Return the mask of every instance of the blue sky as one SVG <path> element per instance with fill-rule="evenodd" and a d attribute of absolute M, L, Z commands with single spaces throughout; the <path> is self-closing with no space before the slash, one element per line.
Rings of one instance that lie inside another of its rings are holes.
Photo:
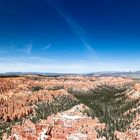
<path fill-rule="evenodd" d="M 98 71 L 119 71 L 140 70 L 140 60 L 140 7 L 139 9 L 140 1 L 138 0 L 67 0 L 0 0 L 0 68 L 0 72 L 17 71 L 54 72 L 73 72 L 84 73 Z"/>

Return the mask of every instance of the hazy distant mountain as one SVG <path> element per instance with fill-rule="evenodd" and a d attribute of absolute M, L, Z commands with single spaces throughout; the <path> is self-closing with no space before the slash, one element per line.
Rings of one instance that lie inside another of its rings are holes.
<path fill-rule="evenodd" d="M 98 72 L 87 74 L 87 76 L 116 76 L 129 77 L 136 78 L 140 78 L 140 71 L 136 71 L 134 72 L 130 71 L 128 72 Z"/>
<path fill-rule="evenodd" d="M 0 76 L 14 76 L 29 75 L 33 75 L 48 76 L 55 76 L 70 75 L 76 75 L 91 76 L 116 76 L 129 77 L 136 78 L 140 78 L 140 71 L 136 71 L 134 72 L 130 71 L 126 72 L 112 72 L 114 71 L 110 72 L 112 71 L 108 72 L 107 71 L 105 72 L 96 72 L 84 74 L 72 73 L 57 73 L 45 72 L 47 73 L 43 72 L 12 72 L 0 73 Z"/>

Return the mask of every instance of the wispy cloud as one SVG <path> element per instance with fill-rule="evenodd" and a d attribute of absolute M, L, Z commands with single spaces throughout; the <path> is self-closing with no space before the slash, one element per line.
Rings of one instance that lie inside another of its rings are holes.
<path fill-rule="evenodd" d="M 22 46 L 19 46 L 15 44 L 13 44 L 5 46 L 0 46 L 0 54 L 9 55 L 9 54 L 20 53 L 22 56 L 22 54 L 25 55 L 23 54 L 30 55 L 33 47 L 32 43 L 28 43 L 30 44 L 26 44 Z"/>
<path fill-rule="evenodd" d="M 30 55 L 33 47 L 32 44 L 32 43 L 25 45 L 25 48 L 23 49 L 27 55 Z"/>
<path fill-rule="evenodd" d="M 113 63 L 105 63 L 101 64 L 99 63 L 94 65 L 88 64 L 82 64 L 78 62 L 72 63 L 66 63 L 68 64 L 62 63 L 55 63 L 57 64 L 51 63 L 41 64 L 37 63 L 33 64 L 32 63 L 22 62 L 6 63 L 2 62 L 4 63 L 0 63 L 0 68 L 1 66 L 0 72 L 19 72 L 47 72 L 70 73 L 88 73 L 93 72 L 106 71 L 110 70 L 111 71 L 125 71 L 134 70 L 138 70 L 138 66 L 136 67 L 129 67 L 126 65 L 117 65 Z"/>
<path fill-rule="evenodd" d="M 46 0 L 47 3 L 54 9 L 55 9 L 58 14 L 66 21 L 76 34 L 82 42 L 86 48 L 86 49 L 92 57 L 92 58 L 97 59 L 97 53 L 93 47 L 91 46 L 87 40 L 87 37 L 86 37 L 84 29 L 76 22 L 76 20 L 69 15 L 62 9 L 59 8 L 58 5 L 51 0 Z"/>
<path fill-rule="evenodd" d="M 43 57 L 35 56 L 27 56 L 29 57 L 22 55 L 24 56 L 19 56 L 17 60 L 17 57 L 8 56 L 0 57 L 0 63 L 4 63 L 3 62 L 6 64 L 15 63 L 23 63 L 34 64 L 34 63 L 38 64 L 42 64 L 43 65 L 44 64 L 45 65 L 49 63 L 51 63 L 55 64 L 60 62 L 57 60 L 52 59 Z"/>
<path fill-rule="evenodd" d="M 7 72 L 9 71 L 14 72 L 18 71 L 23 72 L 51 72 L 70 73 L 85 73 L 101 71 L 122 71 L 137 70 L 139 69 L 140 61 L 134 62 L 133 61 L 128 63 L 124 62 L 117 62 L 109 60 L 111 61 L 103 61 L 102 63 L 96 62 L 93 64 L 92 62 L 86 61 L 75 61 L 67 62 L 49 59 L 44 57 L 32 56 L 21 56 L 17 58 L 18 57 L 14 57 L 8 56 L 10 57 L 0 57 L 0 68 L 1 66 L 0 72 Z"/>
<path fill-rule="evenodd" d="M 9 45 L 0 45 L 0 53 L 3 54 L 13 51 L 14 51 L 16 46 L 13 44 Z"/>
<path fill-rule="evenodd" d="M 50 48 L 51 48 L 51 44 L 49 44 L 41 49 L 46 50 Z"/>

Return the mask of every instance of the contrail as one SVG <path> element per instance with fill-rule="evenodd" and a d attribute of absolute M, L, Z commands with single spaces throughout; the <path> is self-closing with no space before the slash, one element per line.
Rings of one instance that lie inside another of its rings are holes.
<path fill-rule="evenodd" d="M 90 54 L 91 56 L 92 54 L 92 58 L 97 59 L 97 54 L 95 50 L 90 46 L 85 36 L 85 32 L 81 26 L 69 15 L 61 9 L 59 8 L 57 4 L 52 2 L 52 0 L 46 0 L 46 1 L 52 8 L 56 10 L 56 11 L 68 24 L 74 31 L 79 38 L 82 42 Z"/>

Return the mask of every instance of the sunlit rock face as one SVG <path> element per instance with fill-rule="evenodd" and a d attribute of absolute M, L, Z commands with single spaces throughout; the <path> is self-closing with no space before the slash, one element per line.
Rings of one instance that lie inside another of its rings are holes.
<path fill-rule="evenodd" d="M 4 119 L 5 121 L 12 120 L 14 119 L 23 117 L 33 112 L 32 106 L 35 102 L 42 101 L 51 100 L 51 96 L 54 95 L 62 94 L 66 93 L 69 88 L 74 88 L 80 90 L 87 90 L 91 88 L 95 88 L 98 86 L 107 85 L 105 84 L 112 86 L 122 86 L 128 83 L 130 83 L 133 81 L 130 79 L 125 79 L 120 77 L 116 78 L 110 77 L 100 77 L 98 78 L 94 77 L 86 78 L 78 76 L 77 77 L 73 77 L 69 76 L 71 77 L 48 78 L 31 77 L 25 78 L 22 77 L 18 78 L 10 78 L 0 79 L 1 82 L 0 87 L 0 93 L 1 91 L 0 100 L 0 117 Z M 64 90 L 55 91 L 55 88 L 61 88 L 62 85 L 63 89 Z M 33 87 L 37 87 L 42 89 L 33 89 Z"/>
<path fill-rule="evenodd" d="M 123 96 L 125 94 L 127 100 L 131 101 L 140 100 L 140 85 L 134 80 L 130 78 L 116 77 L 97 77 L 75 76 L 44 77 L 38 76 L 23 76 L 25 77 L 9 78 L 0 78 L 0 125 L 8 123 L 8 126 L 1 128 L 3 137 L 4 140 L 44 140 L 96 140 L 104 140 L 108 138 L 104 137 L 105 136 L 99 137 L 99 133 L 98 130 L 103 130 L 108 126 L 103 119 L 103 122 L 96 111 L 94 117 L 89 115 L 91 114 L 86 112 L 92 109 L 89 107 L 96 104 L 91 102 L 90 104 L 85 102 L 80 102 L 79 98 L 74 94 L 78 94 L 87 93 L 81 98 L 86 98 L 88 93 L 92 88 L 93 95 L 95 91 L 100 94 L 105 91 L 110 92 L 111 90 L 120 92 L 121 90 Z M 139 111 L 135 115 L 132 120 L 129 124 L 129 128 L 123 132 L 117 131 L 119 130 L 114 131 L 115 136 L 120 139 L 125 140 L 126 138 L 140 140 L 140 127 L 139 129 L 140 122 L 139 117 L 140 119 Z M 40 106 L 40 110 L 44 110 L 48 116 L 44 116 L 38 120 L 40 121 L 34 122 L 31 118 L 37 115 L 36 108 L 39 103 L 43 103 L 47 103 L 47 107 L 45 107 L 41 104 Z M 140 110 L 138 102 L 132 107 L 126 110 L 122 115 L 126 115 L 133 112 L 134 110 Z M 73 94 L 69 93 L 71 89 L 78 93 Z M 7 134 L 7 129 L 10 129 L 10 132 Z M 119 101 L 120 97 L 115 101 Z M 87 97 L 90 98 L 90 96 Z M 103 96 L 100 97 L 103 98 Z"/>
<path fill-rule="evenodd" d="M 96 139 L 97 135 L 96 129 L 99 128 L 104 128 L 105 126 L 105 124 L 101 124 L 97 118 L 93 119 L 92 118 L 82 114 L 82 112 L 86 107 L 83 105 L 80 105 L 76 106 L 71 109 L 64 112 L 58 113 L 59 114 L 49 116 L 47 120 L 43 120 L 40 122 L 36 124 L 34 124 L 29 120 L 25 120 L 25 122 L 21 125 L 17 125 L 13 126 L 11 132 L 11 136 L 7 139 L 13 139 L 16 137 L 19 139 L 24 139 L 22 140 L 29 139 L 36 139 L 34 140 L 41 139 L 61 140 L 72 139 L 78 139 L 83 140 L 92 139 Z M 3 139 L 7 137 L 6 133 L 5 135 L 4 133 Z"/>

